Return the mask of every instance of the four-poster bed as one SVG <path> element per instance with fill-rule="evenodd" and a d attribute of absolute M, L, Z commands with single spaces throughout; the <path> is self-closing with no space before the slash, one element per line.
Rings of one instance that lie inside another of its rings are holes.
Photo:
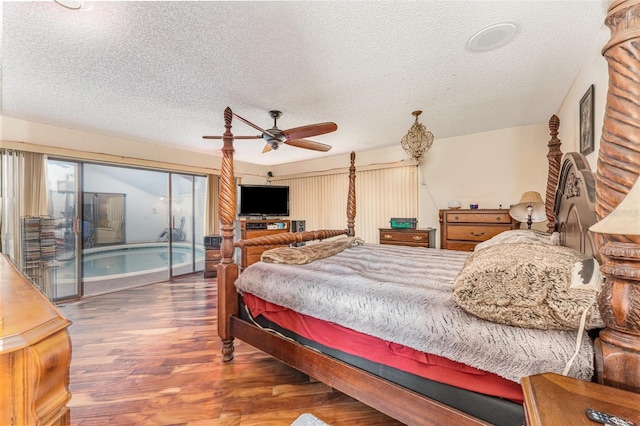
<path fill-rule="evenodd" d="M 511 394 L 498 393 L 493 396 L 457 393 L 456 387 L 423 391 L 422 385 L 404 387 L 405 382 L 414 379 L 403 376 L 395 381 L 388 378 L 398 373 L 395 369 L 386 375 L 374 366 L 362 365 L 343 355 L 341 349 L 334 351 L 321 345 L 310 347 L 314 342 L 294 330 L 278 329 L 278 323 L 269 322 L 262 325 L 280 332 L 267 331 L 259 325 L 261 319 L 244 309 L 243 297 L 250 299 L 250 292 L 236 288 L 240 270 L 233 260 L 234 248 L 255 245 L 285 245 L 297 242 L 355 236 L 355 154 L 351 154 L 347 211 L 347 229 L 284 233 L 252 240 L 234 241 L 235 199 L 233 156 L 232 112 L 228 107 L 224 114 L 225 128 L 219 202 L 222 238 L 221 253 L 222 259 L 218 267 L 218 331 L 223 343 L 223 360 L 228 361 L 233 358 L 233 339 L 237 338 L 248 343 L 305 373 L 407 424 L 517 424 L 522 421 L 521 399 Z M 550 120 L 551 139 L 549 143 L 549 173 L 546 197 L 547 214 L 551 227 L 559 232 L 562 245 L 599 257 L 598 250 L 603 242 L 588 232 L 588 228 L 618 204 L 635 181 L 640 170 L 640 132 L 631 123 L 632 119 L 609 104 L 638 100 L 620 96 L 622 86 L 635 94 L 638 67 L 619 68 L 630 59 L 615 53 L 620 43 L 630 43 L 620 49 L 628 53 L 640 37 L 640 28 L 629 28 L 637 24 L 635 20 L 621 21 L 626 12 L 637 13 L 638 0 L 613 3 L 607 21 L 614 35 L 606 51 L 611 64 L 611 84 L 598 164 L 598 178 L 594 178 L 584 158 L 578 154 L 567 154 L 560 163 L 557 116 Z M 595 344 L 596 376 L 603 383 L 636 391 L 640 391 L 640 359 L 640 333 L 638 283 L 640 275 L 637 263 L 640 240 L 622 236 L 608 236 L 608 240 L 625 244 L 623 253 L 614 249 L 604 252 L 606 284 L 599 301 L 602 317 L 607 327 Z M 260 263 L 247 269 L 251 273 L 261 268 Z M 636 102 L 627 108 L 631 111 L 638 110 Z M 247 281 L 249 275 L 244 270 L 241 279 Z M 625 78 L 616 78 L 616 73 L 623 73 Z M 447 399 L 446 395 L 452 392 L 455 397 Z M 498 412 L 496 417 L 485 411 Z M 576 374 L 582 380 L 590 379 Z M 542 332 L 534 336 L 541 339 Z M 545 330 L 550 334 L 557 331 Z"/>

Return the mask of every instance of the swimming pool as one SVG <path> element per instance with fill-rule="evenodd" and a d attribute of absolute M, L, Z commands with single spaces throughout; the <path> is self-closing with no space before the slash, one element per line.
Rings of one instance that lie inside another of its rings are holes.
<path fill-rule="evenodd" d="M 147 243 L 149 244 L 136 244 L 89 248 L 83 251 L 83 281 L 88 282 L 109 279 L 116 279 L 158 272 L 167 271 L 169 266 L 169 253 L 167 244 Z M 181 245 L 173 244 L 173 269 L 190 266 L 193 261 L 193 254 L 191 245 Z M 58 271 L 58 280 L 63 280 L 74 276 L 72 264 L 61 267 Z M 196 246 L 195 251 L 196 265 L 204 262 L 204 249 Z"/>

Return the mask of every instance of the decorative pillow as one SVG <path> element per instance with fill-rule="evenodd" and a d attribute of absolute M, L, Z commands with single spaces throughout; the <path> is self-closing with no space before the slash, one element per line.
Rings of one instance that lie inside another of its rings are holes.
<path fill-rule="evenodd" d="M 510 230 L 504 231 L 487 240 L 476 245 L 475 251 L 498 244 L 511 243 L 525 243 L 540 244 L 559 245 L 559 238 L 557 238 L 557 233 L 551 234 L 535 230 L 515 229 L 517 230 Z"/>
<path fill-rule="evenodd" d="M 536 243 L 509 243 L 489 247 L 472 253 L 467 259 L 463 268 L 454 281 L 453 290 L 454 299 L 458 305 L 471 314 L 490 321 L 520 327 L 542 329 L 578 329 L 583 311 L 588 310 L 586 318 L 586 329 L 604 327 L 597 306 L 598 290 L 583 288 L 570 288 L 576 263 L 581 263 L 588 257 L 570 248 Z"/>

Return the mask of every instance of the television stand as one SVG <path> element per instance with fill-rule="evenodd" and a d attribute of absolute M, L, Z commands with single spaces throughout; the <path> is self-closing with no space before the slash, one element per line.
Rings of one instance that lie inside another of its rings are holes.
<path fill-rule="evenodd" d="M 290 232 L 290 220 L 282 219 L 247 219 L 236 221 L 236 230 L 241 239 L 248 239 L 270 235 L 279 233 Z M 241 249 L 240 262 L 241 270 L 259 261 L 263 252 L 268 249 L 282 246 L 262 246 L 258 247 L 245 247 Z"/>

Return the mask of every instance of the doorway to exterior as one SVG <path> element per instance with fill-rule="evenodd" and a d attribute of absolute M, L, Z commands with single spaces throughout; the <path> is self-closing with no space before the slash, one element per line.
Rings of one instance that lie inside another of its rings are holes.
<path fill-rule="evenodd" d="M 167 280 L 179 275 L 202 271 L 204 267 L 204 250 L 205 208 L 207 196 L 207 177 L 162 171 L 49 158 L 47 162 L 47 179 L 50 190 L 49 214 L 55 222 L 55 240 L 56 266 L 51 277 L 49 296 L 52 301 L 104 293 L 125 288 Z"/>

